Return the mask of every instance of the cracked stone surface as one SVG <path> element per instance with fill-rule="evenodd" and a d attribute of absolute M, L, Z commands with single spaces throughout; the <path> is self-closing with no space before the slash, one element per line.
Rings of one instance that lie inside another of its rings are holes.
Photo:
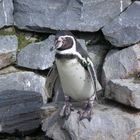
<path fill-rule="evenodd" d="M 106 57 L 103 65 L 102 76 L 102 85 L 105 87 L 109 81 L 109 80 L 116 79 L 122 79 L 134 76 L 138 71 L 139 73 L 140 67 L 140 44 L 136 44 L 136 45 L 131 46 L 122 50 L 112 50 L 108 53 Z"/>
<path fill-rule="evenodd" d="M 56 36 L 51 35 L 53 36 L 49 36 L 49 38 L 41 42 L 36 43 L 32 43 L 28 45 L 19 52 L 17 59 L 17 64 L 20 66 L 28 68 L 35 69 L 44 70 L 52 66 L 53 65 L 55 52 L 50 49 L 53 47 L 54 47 L 54 37 Z"/>
<path fill-rule="evenodd" d="M 12 67 L 11 66 L 8 70 L 9 71 L 10 69 L 11 73 L 7 73 L 7 69 L 6 71 L 0 74 L 0 132 L 3 133 L 10 133 L 10 134 L 15 132 L 15 130 L 21 132 L 26 132 L 31 131 L 39 127 L 41 122 L 40 111 L 41 113 L 41 106 L 47 102 L 47 96 L 45 92 L 45 88 L 46 78 L 43 77 L 36 74 L 32 72 L 22 71 L 17 70 Z"/>
<path fill-rule="evenodd" d="M 117 17 L 110 23 L 103 28 L 102 30 L 106 38 L 107 39 L 114 45 L 118 47 L 130 46 L 131 45 L 139 42 L 140 40 L 140 15 L 139 17 L 140 9 L 140 1 L 135 1 L 133 4 L 128 7 L 128 9 L 127 9 Z"/>
<path fill-rule="evenodd" d="M 3 90 L 5 91 L 0 91 L 0 133 L 13 133 L 16 131 L 22 132 L 29 131 L 33 130 L 39 127 L 41 121 L 40 116 L 40 108 L 42 105 L 42 100 L 41 95 L 36 92 L 31 91 L 17 90 Z"/>
<path fill-rule="evenodd" d="M 131 106 L 135 108 L 140 109 L 140 80 L 130 79 L 117 79 L 113 80 L 110 80 L 106 88 L 105 96 L 110 99 L 117 101 L 123 104 Z"/>
<path fill-rule="evenodd" d="M 1 28 L 5 26 L 13 25 L 14 21 L 13 16 L 14 7 L 13 9 L 13 1 L 11 0 L 0 0 L 0 28 Z"/>
<path fill-rule="evenodd" d="M 60 118 L 58 112 L 59 112 L 58 105 L 56 105 L 56 107 L 52 105 L 44 107 L 44 112 L 42 116 L 43 117 L 45 117 L 42 122 L 42 130 L 47 133 L 45 135 L 55 140 L 117 140 L 139 140 L 140 130 L 140 122 L 139 124 L 140 119 L 140 115 L 138 111 L 136 111 L 128 109 L 123 108 L 123 110 L 122 110 L 116 105 L 117 106 L 109 105 L 95 105 L 93 109 L 93 114 L 92 118 L 90 122 L 86 120 L 78 121 L 79 116 L 77 112 L 77 110 L 73 111 L 67 121 L 63 118 Z"/>
<path fill-rule="evenodd" d="M 45 104 L 47 101 L 47 96 L 45 92 L 45 86 L 46 78 L 43 77 L 36 74 L 32 72 L 23 71 L 19 71 L 17 72 L 13 72 L 8 74 L 0 75 L 0 92 L 2 92 L 6 90 L 12 90 L 10 91 L 15 90 L 25 91 L 29 91 L 38 92 L 36 93 L 41 94 L 44 102 Z"/>
<path fill-rule="evenodd" d="M 131 0 L 123 0 L 121 4 L 121 0 L 112 0 L 108 1 L 100 0 L 87 0 L 89 1 L 81 0 L 52 0 L 54 1 L 46 0 L 21 0 L 14 0 L 14 6 L 15 10 L 14 15 L 15 23 L 18 28 L 39 31 L 41 32 L 48 31 L 48 29 L 61 30 L 70 30 L 87 31 L 92 32 L 97 31 L 105 25 L 107 24 L 118 15 L 127 7 L 131 4 Z M 65 23 L 64 21 L 65 18 Z"/>

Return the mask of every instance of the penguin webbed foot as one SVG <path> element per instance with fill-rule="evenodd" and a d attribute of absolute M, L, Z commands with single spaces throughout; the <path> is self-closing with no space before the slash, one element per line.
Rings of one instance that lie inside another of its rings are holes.
<path fill-rule="evenodd" d="M 60 117 L 63 117 L 67 120 L 69 117 L 71 113 L 71 111 L 75 111 L 74 110 L 71 103 L 69 102 L 65 102 L 65 104 L 62 108 L 60 112 Z"/>
<path fill-rule="evenodd" d="M 86 119 L 90 122 L 92 118 L 91 115 L 92 117 L 92 110 L 96 96 L 95 94 L 91 96 L 85 106 L 82 110 L 78 111 L 79 115 L 79 121 L 84 120 L 82 119 Z"/>
<path fill-rule="evenodd" d="M 90 122 L 92 118 L 91 115 L 92 117 L 92 107 L 90 103 L 87 103 L 85 107 L 83 108 L 85 109 L 83 109 L 79 111 L 78 110 L 79 117 L 79 121 L 84 120 L 82 119 L 86 119 Z"/>

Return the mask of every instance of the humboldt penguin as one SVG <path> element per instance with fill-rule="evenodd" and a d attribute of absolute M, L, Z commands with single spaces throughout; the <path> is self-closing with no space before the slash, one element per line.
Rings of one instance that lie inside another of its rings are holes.
<path fill-rule="evenodd" d="M 95 99 L 96 99 L 96 91 L 97 93 L 96 84 L 97 78 L 93 63 L 92 62 L 90 57 L 89 56 L 87 51 L 83 49 L 72 33 L 68 31 L 58 31 L 55 37 L 55 46 L 56 52 L 55 57 L 55 61 L 63 91 L 65 96 L 65 103 L 61 111 L 60 112 L 60 116 L 66 118 L 67 120 L 70 114 L 73 109 L 72 105 L 70 101 L 72 99 L 78 101 L 87 101 L 84 106 L 82 110 L 78 112 L 79 114 L 79 120 L 85 119 L 91 120 L 91 113 Z"/>

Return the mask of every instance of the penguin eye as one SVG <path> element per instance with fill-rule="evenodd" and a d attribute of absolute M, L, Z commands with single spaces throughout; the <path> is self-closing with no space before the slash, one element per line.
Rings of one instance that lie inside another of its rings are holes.
<path fill-rule="evenodd" d="M 65 37 L 61 37 L 61 38 L 63 41 L 67 39 Z"/>

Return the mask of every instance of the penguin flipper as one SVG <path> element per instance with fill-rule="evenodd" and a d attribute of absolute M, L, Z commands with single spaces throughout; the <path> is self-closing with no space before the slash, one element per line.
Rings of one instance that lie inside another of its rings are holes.
<path fill-rule="evenodd" d="M 50 69 L 50 70 L 47 75 L 47 80 L 45 85 L 47 90 L 46 91 L 49 98 L 51 98 L 53 94 L 54 85 L 56 80 L 57 80 L 58 76 L 58 73 L 55 62 L 54 64 Z"/>
<path fill-rule="evenodd" d="M 87 60 L 88 65 L 87 63 L 87 69 L 90 75 L 91 79 L 94 89 L 93 97 L 94 95 L 95 97 L 95 99 L 98 100 L 97 97 L 97 87 L 96 82 L 97 78 L 95 70 L 92 62 L 90 61 L 92 60 Z"/>

